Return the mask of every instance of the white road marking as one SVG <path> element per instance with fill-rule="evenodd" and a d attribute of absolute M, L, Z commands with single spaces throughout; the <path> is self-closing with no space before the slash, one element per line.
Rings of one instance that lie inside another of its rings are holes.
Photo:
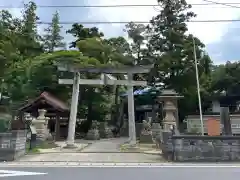
<path fill-rule="evenodd" d="M 37 175 L 44 175 L 48 173 L 45 173 L 32 172 L 20 171 L 16 171 L 4 170 L 0 170 L 0 177 L 9 177 L 18 176 L 22 176 Z"/>
<path fill-rule="evenodd" d="M 105 168 L 114 167 L 118 168 L 118 167 L 122 168 L 129 167 L 135 167 L 140 168 L 138 167 L 147 168 L 197 168 L 240 168 L 240 164 L 234 163 L 236 164 L 218 163 L 205 163 L 207 164 L 199 163 L 91 163 L 71 162 L 20 162 L 18 163 L 4 163 L 0 164 L 0 167 L 90 167 L 101 167 Z"/>

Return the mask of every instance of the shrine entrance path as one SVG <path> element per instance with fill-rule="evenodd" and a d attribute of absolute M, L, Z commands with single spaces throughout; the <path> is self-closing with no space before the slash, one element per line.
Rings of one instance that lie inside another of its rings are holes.
<path fill-rule="evenodd" d="M 140 153 L 126 153 L 120 152 L 119 147 L 122 144 L 128 140 L 125 138 L 114 138 L 112 139 L 104 139 L 97 141 L 93 142 L 92 144 L 86 147 L 80 152 L 67 152 L 47 153 L 31 155 L 27 155 L 19 160 L 18 159 L 18 163 L 31 162 L 52 162 L 56 163 L 67 162 L 88 162 L 95 163 L 93 162 L 100 163 L 145 163 L 162 162 L 162 158 L 160 155 L 156 155 Z"/>
<path fill-rule="evenodd" d="M 119 147 L 126 142 L 127 142 L 128 139 L 126 138 L 114 138 L 110 139 L 104 139 L 97 141 L 96 141 L 82 150 L 81 152 L 86 153 L 104 153 L 109 153 L 120 152 L 120 148 Z"/>

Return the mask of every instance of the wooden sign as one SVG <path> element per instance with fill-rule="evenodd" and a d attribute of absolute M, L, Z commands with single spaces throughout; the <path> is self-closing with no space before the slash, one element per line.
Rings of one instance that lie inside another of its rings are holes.
<path fill-rule="evenodd" d="M 207 131 L 209 136 L 219 136 L 221 131 L 220 130 L 221 126 L 220 125 L 220 121 L 216 119 L 208 119 L 207 122 Z"/>

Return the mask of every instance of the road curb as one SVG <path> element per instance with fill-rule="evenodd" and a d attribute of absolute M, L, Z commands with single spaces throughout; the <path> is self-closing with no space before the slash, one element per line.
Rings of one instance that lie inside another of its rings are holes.
<path fill-rule="evenodd" d="M 79 151 L 78 152 L 74 151 L 71 152 L 71 151 L 62 152 L 64 151 L 53 152 L 46 152 L 30 153 L 24 155 L 27 156 L 31 156 L 41 154 L 56 154 L 58 153 L 67 154 L 71 153 L 76 154 L 104 154 L 112 153 L 121 154 L 141 154 L 156 155 L 160 155 L 160 156 L 163 154 L 159 153 L 144 152 L 142 151 L 128 151 L 130 152 L 126 151 L 127 152 L 121 151 L 86 151 L 82 152 L 83 150 L 89 146 L 89 145 L 83 148 Z"/>
<path fill-rule="evenodd" d="M 57 152 L 45 152 L 33 153 L 29 153 L 24 156 L 29 156 L 41 154 L 55 154 L 59 153 L 66 154 L 70 153 L 79 154 L 94 154 L 92 153 L 98 154 L 96 153 L 103 154 L 111 153 L 126 154 L 131 154 L 136 153 L 149 154 L 147 153 L 138 151 L 136 152 L 120 152 L 112 151 L 108 152 L 104 151 L 93 151 L 89 152 L 91 151 L 87 152 L 86 151 L 84 152 L 64 152 L 61 151 Z M 154 153 L 153 154 L 154 156 Z"/>
<path fill-rule="evenodd" d="M 228 164 L 224 163 L 220 164 L 216 163 L 183 163 L 163 162 L 127 162 L 123 163 L 119 162 L 72 162 L 40 162 L 34 161 L 36 162 L 26 162 L 6 163 L 0 163 L 0 167 L 5 167 L 3 168 L 10 167 L 30 167 L 28 168 L 35 167 L 85 167 L 102 167 L 100 168 L 109 167 L 113 168 L 124 167 L 122 168 L 129 167 L 137 167 L 137 168 L 141 167 L 145 168 L 145 167 L 149 168 L 153 167 L 158 168 L 236 168 L 240 169 L 240 164 L 236 164 L 236 163 L 232 164 Z"/>

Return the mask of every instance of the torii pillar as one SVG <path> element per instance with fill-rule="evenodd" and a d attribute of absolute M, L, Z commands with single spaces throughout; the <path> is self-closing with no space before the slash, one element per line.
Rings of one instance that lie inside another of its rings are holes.
<path fill-rule="evenodd" d="M 74 75 L 72 90 L 71 107 L 70 112 L 70 116 L 68 128 L 68 135 L 66 145 L 65 149 L 66 148 L 75 148 L 75 143 L 74 145 L 75 137 L 75 129 L 76 125 L 77 111 L 78 106 L 79 92 L 80 78 L 80 74 L 79 72 L 75 72 Z"/>

